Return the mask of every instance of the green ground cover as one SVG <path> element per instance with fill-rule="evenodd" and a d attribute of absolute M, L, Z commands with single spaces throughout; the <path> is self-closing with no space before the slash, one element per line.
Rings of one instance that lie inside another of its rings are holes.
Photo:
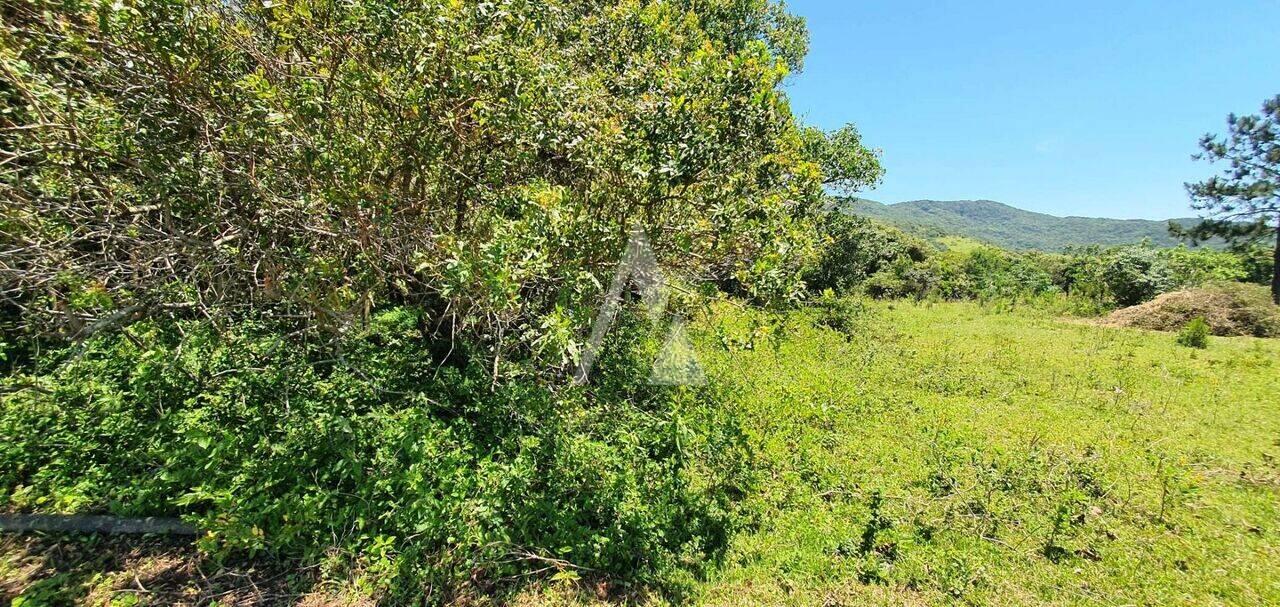
<path fill-rule="evenodd" d="M 1111 328 L 1055 316 L 1038 308 L 962 303 L 846 303 L 792 313 L 779 328 L 755 311 L 724 303 L 693 325 L 701 361 L 732 407 L 751 447 L 754 489 L 743 499 L 749 523 L 732 538 L 722 561 L 679 597 L 663 597 L 568 570 L 516 595 L 470 597 L 467 604 L 576 605 L 609 601 L 717 605 L 876 605 L 929 604 L 1016 605 L 1262 605 L 1280 601 L 1280 341 L 1211 337 L 1206 350 L 1178 346 L 1175 334 Z M 137 591 L 125 558 L 122 572 L 85 575 L 99 565 L 79 563 L 59 580 L 85 588 L 58 589 L 50 580 L 33 586 L 45 596 L 84 605 L 113 596 L 142 604 L 164 604 L 163 595 Z M 4 577 L 49 578 L 31 549 L 10 541 L 5 547 Z M 352 598 L 340 580 L 320 580 L 318 588 L 339 588 L 325 595 Z M 31 584 L 8 579 L 10 597 Z M 346 604 L 336 599 L 316 602 L 314 591 L 303 605 Z M 125 580 L 112 591 L 102 580 Z"/>
<path fill-rule="evenodd" d="M 725 567 L 699 596 L 704 603 L 835 604 L 956 602 L 974 604 L 1274 604 L 1280 601 L 1280 400 L 1280 342 L 1249 338 L 1214 338 L 1206 351 L 1179 347 L 1171 334 L 1105 328 L 1056 318 L 1030 308 L 1008 309 L 960 303 L 918 304 L 876 304 L 855 317 L 845 334 L 797 321 L 773 347 L 707 347 L 709 367 L 740 386 L 744 422 L 757 446 L 764 486 L 757 494 L 760 527 L 737 538 Z M 732 343 L 750 327 L 746 313 L 726 307 L 709 324 L 705 343 Z"/>

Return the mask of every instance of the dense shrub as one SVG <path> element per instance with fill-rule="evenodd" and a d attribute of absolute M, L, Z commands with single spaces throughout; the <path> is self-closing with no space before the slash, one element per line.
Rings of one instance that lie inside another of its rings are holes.
<path fill-rule="evenodd" d="M 1203 317 L 1196 317 L 1189 322 L 1179 333 L 1176 340 L 1178 344 L 1187 347 L 1201 349 L 1207 348 L 1211 330 L 1209 325 Z"/>
<path fill-rule="evenodd" d="M 1103 280 L 1118 306 L 1129 306 L 1144 302 L 1169 289 L 1175 284 L 1172 273 L 1163 258 L 1153 249 L 1142 247 L 1124 247 L 1110 254 L 1107 259 L 1103 268 Z"/>
<path fill-rule="evenodd" d="M 643 324 L 615 333 L 587 388 L 570 382 L 603 291 L 634 226 L 644 227 L 664 271 L 697 286 L 720 285 L 753 302 L 787 302 L 801 295 L 800 268 L 812 259 L 811 216 L 826 180 L 846 189 L 879 177 L 879 167 L 851 127 L 827 136 L 797 125 L 779 85 L 800 63 L 806 43 L 803 23 L 768 0 L 663 2 L 302 0 L 288 3 L 161 0 L 144 3 L 34 1 L 4 6 L 0 50 L 0 143 L 9 155 L 0 178 L 0 350 L 13 367 L 0 403 L 0 492 L 8 509 L 182 515 L 209 527 L 208 550 L 266 550 L 313 558 L 331 548 L 406 594 L 517 579 L 568 564 L 639 581 L 670 582 L 713 563 L 736 523 L 734 499 L 748 489 L 740 440 L 716 388 L 662 388 L 647 385 L 655 342 Z"/>
<path fill-rule="evenodd" d="M 931 266 L 911 262 L 904 259 L 897 262 L 869 277 L 863 285 L 863 291 L 870 296 L 878 298 L 909 298 L 922 299 L 934 293 L 937 287 L 938 277 Z"/>
<path fill-rule="evenodd" d="M 1231 251 L 1240 257 L 1244 270 L 1244 281 L 1259 284 L 1269 284 L 1272 276 L 1275 263 L 1274 250 L 1271 246 L 1261 243 L 1238 244 Z"/>
<path fill-rule="evenodd" d="M 838 296 L 833 291 L 827 290 L 813 301 L 811 308 L 815 314 L 814 323 L 819 326 L 826 327 L 835 331 L 851 341 L 857 336 L 859 330 L 864 329 L 869 318 L 873 315 L 870 309 L 858 298 Z"/>
<path fill-rule="evenodd" d="M 674 586 L 715 561 L 741 519 L 735 501 L 752 489 L 745 442 L 716 387 L 686 388 L 651 386 L 646 381 L 657 342 L 648 322 L 632 323 L 616 332 L 597 367 L 600 379 L 593 387 L 556 389 L 494 376 L 489 362 L 462 344 L 451 353 L 429 337 L 430 318 L 411 308 L 375 312 L 371 325 L 333 344 L 294 348 L 269 323 L 247 322 L 216 331 L 208 322 L 139 323 L 123 334 L 93 338 L 25 390 L 0 396 L 0 509 L 184 516 L 211 531 L 204 541 L 210 550 L 257 551 L 315 559 L 335 549 L 391 592 L 415 595 L 428 588 L 446 592 L 469 583 L 491 584 L 545 568 L 550 558 L 601 574 Z"/>
<path fill-rule="evenodd" d="M 267 312 L 331 331 L 358 322 L 383 303 L 409 303 L 447 312 L 458 329 L 491 348 L 548 351 L 548 365 L 574 346 L 564 335 L 547 342 L 539 328 L 586 322 L 633 223 L 644 223 L 667 271 L 697 274 L 759 299 L 786 298 L 798 292 L 797 268 L 810 250 L 803 215 L 819 201 L 822 175 L 778 85 L 805 52 L 803 24 L 765 0 L 610 4 L 575 0 L 484 3 L 308 0 L 284 3 L 157 0 L 144 5 L 37 0 L 6 7 L 0 93 L 7 124 L 2 145 L 14 155 L 0 170 L 0 235 L 7 256 L 0 260 L 0 291 L 30 327 L 78 337 L 143 316 Z"/>
<path fill-rule="evenodd" d="M 959 251 L 934 251 L 924 263 L 901 260 L 873 276 L 865 283 L 864 290 L 874 297 L 909 297 L 918 298 L 935 297 L 948 300 L 973 299 L 991 300 L 996 299 L 1033 297 L 1056 290 L 1051 275 L 1042 265 L 1043 260 L 1038 257 L 1007 252 L 993 247 L 981 246 L 967 250 Z"/>
<path fill-rule="evenodd" d="M 1051 271 L 1053 282 L 1063 291 L 1078 297 L 1109 304 L 1111 295 L 1104 278 L 1104 254 L 1100 247 L 1088 247 L 1088 248 L 1072 250 L 1061 256 L 1063 261 L 1054 265 Z"/>
<path fill-rule="evenodd" d="M 1020 255 L 1008 252 L 992 247 L 980 247 L 965 253 L 959 267 L 973 286 L 973 296 L 984 299 L 1006 298 L 1027 295 L 1035 295 L 1052 289 L 1053 285 L 1049 273 L 1038 265 L 1038 259 L 1027 255 Z"/>
<path fill-rule="evenodd" d="M 1172 282 L 1178 286 L 1196 286 L 1215 281 L 1234 281 L 1248 279 L 1245 257 L 1234 252 L 1207 248 L 1190 248 L 1180 246 L 1172 248 L 1160 250 L 1160 255 L 1165 261 L 1170 273 Z"/>
<path fill-rule="evenodd" d="M 838 293 L 851 293 L 876 274 L 887 272 L 891 278 L 881 278 L 879 282 L 896 280 L 896 268 L 906 269 L 927 258 L 928 244 L 897 229 L 863 218 L 836 211 L 831 211 L 823 214 L 818 223 L 818 238 L 821 243 L 821 249 L 816 263 L 806 270 L 804 278 L 807 285 L 814 293 L 830 289 Z M 902 294 L 893 289 L 890 296 Z"/>

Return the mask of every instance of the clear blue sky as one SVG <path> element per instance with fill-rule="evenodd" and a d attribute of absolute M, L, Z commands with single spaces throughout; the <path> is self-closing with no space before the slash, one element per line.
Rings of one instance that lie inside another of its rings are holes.
<path fill-rule="evenodd" d="M 1256 113 L 1264 100 L 1280 93 L 1280 1 L 1049 2 L 790 0 L 790 10 L 807 18 L 812 42 L 803 73 L 791 77 L 786 87 L 795 112 L 807 122 L 828 129 L 855 122 L 868 144 L 882 150 L 887 174 L 882 187 L 862 195 L 885 202 L 919 199 L 993 199 L 1027 209 L 1059 215 L 1158 218 L 1191 215 L 1183 185 L 1212 173 L 1210 165 L 1190 161 L 1202 133 L 1224 131 L 1227 113 Z"/>

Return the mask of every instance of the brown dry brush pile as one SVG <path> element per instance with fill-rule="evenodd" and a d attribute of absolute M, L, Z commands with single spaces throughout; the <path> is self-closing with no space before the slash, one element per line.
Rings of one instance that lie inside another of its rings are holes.
<path fill-rule="evenodd" d="M 1209 325 L 1213 334 L 1219 336 L 1280 337 L 1280 307 L 1272 303 L 1265 288 L 1259 286 L 1235 283 L 1216 283 L 1205 287 L 1172 292 L 1161 295 L 1146 303 L 1117 310 L 1102 321 L 1105 326 L 1130 327 L 1163 331 L 1178 331 L 1194 318 L 1203 317 Z"/>

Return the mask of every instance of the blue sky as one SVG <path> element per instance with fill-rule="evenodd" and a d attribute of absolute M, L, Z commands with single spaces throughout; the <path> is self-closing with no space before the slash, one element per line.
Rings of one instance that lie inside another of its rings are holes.
<path fill-rule="evenodd" d="M 1224 131 L 1227 113 L 1257 113 L 1264 99 L 1280 94 L 1280 1 L 1230 2 L 1017 2 L 789 0 L 790 10 L 807 18 L 812 42 L 803 73 L 790 77 L 786 87 L 794 110 L 806 122 L 830 129 L 853 121 L 869 145 L 881 149 L 887 173 L 883 186 L 862 195 L 885 202 L 919 199 L 991 199 L 1050 214 L 1138 218 L 1162 218 L 1191 215 L 1183 185 L 1212 173 L 1211 165 L 1190 160 L 1202 133 Z"/>

